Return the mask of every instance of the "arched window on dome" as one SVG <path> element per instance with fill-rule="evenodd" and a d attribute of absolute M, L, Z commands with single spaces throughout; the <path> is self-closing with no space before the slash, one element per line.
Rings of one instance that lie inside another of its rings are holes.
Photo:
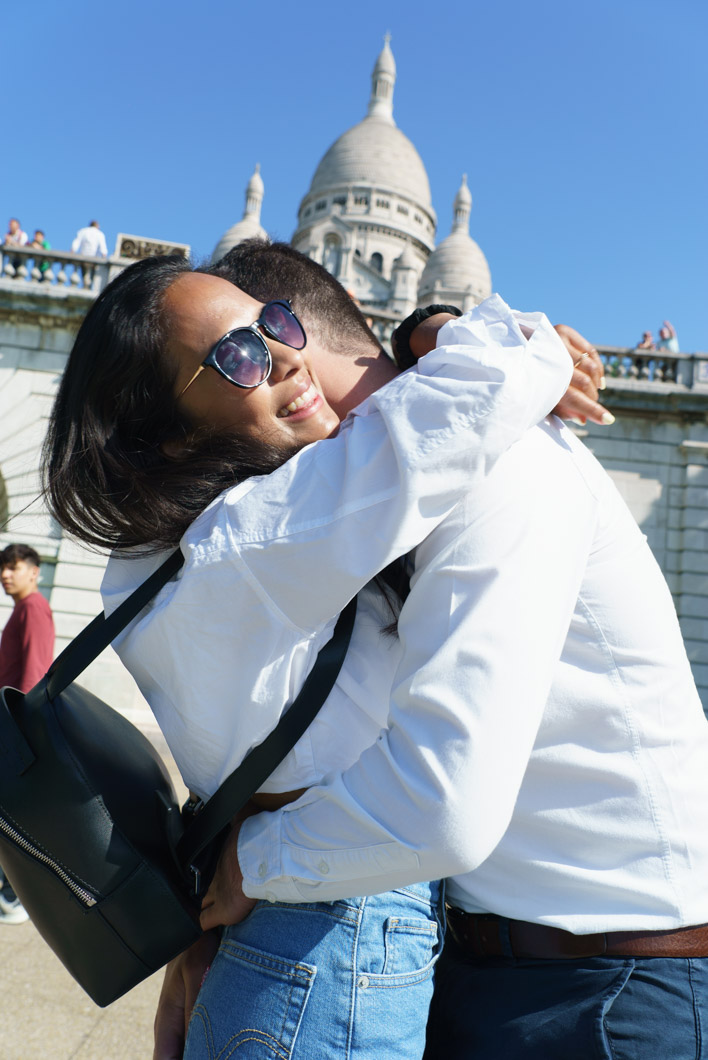
<path fill-rule="evenodd" d="M 371 256 L 369 264 L 372 268 L 381 273 L 383 268 L 383 259 L 382 255 L 378 252 L 374 252 Z"/>
<path fill-rule="evenodd" d="M 325 239 L 323 261 L 323 265 L 331 275 L 338 277 L 341 266 L 341 242 L 338 236 L 333 234 L 328 234 Z"/>

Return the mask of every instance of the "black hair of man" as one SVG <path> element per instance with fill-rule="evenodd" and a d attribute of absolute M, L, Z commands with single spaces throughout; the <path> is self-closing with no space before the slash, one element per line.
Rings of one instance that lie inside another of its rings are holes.
<path fill-rule="evenodd" d="M 14 566 L 17 562 L 24 561 L 33 566 L 40 567 L 40 557 L 36 550 L 25 544 L 18 543 L 16 544 L 10 544 L 0 551 L 0 567 L 5 566 Z"/>
<path fill-rule="evenodd" d="M 349 293 L 324 267 L 285 243 L 253 238 L 238 244 L 216 263 L 203 271 L 228 280 L 259 302 L 282 298 L 289 299 L 308 332 L 330 351 L 355 357 L 381 353 L 381 346 Z"/>

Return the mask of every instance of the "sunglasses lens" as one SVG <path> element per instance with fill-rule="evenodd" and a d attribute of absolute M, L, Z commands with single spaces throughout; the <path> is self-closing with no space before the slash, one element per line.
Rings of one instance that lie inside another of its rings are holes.
<path fill-rule="evenodd" d="M 279 302 L 272 302 L 265 307 L 261 318 L 263 324 L 272 338 L 294 349 L 303 349 L 306 343 L 306 339 L 304 331 L 297 319 L 287 306 Z"/>
<path fill-rule="evenodd" d="M 247 387 L 256 387 L 268 377 L 269 359 L 267 349 L 262 341 L 252 333 L 243 331 L 226 337 L 220 344 L 215 352 L 215 359 L 222 371 L 234 382 Z"/>

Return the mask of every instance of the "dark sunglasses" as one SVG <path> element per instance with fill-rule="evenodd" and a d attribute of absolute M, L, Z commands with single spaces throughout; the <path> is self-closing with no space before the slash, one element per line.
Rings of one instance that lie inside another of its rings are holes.
<path fill-rule="evenodd" d="M 258 329 L 262 328 L 266 335 L 276 341 L 297 350 L 303 349 L 306 344 L 306 335 L 303 327 L 292 309 L 289 300 L 273 300 L 265 305 L 258 319 L 251 325 L 237 328 L 224 335 L 215 345 L 179 395 L 180 398 L 206 366 L 211 366 L 230 382 L 241 388 L 255 388 L 268 380 L 272 370 L 272 358 L 268 345 Z"/>

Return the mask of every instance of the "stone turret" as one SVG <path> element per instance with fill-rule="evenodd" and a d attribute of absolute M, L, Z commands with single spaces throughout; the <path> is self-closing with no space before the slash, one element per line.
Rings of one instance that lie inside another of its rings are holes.
<path fill-rule="evenodd" d="M 247 239 L 256 237 L 268 239 L 268 235 L 261 225 L 260 220 L 261 209 L 264 196 L 264 185 L 260 173 L 260 164 L 257 163 L 246 188 L 244 212 L 241 220 L 228 229 L 221 238 L 212 255 L 212 264 L 222 257 L 233 247 Z"/>
<path fill-rule="evenodd" d="M 469 223 L 472 201 L 465 174 L 454 200 L 451 232 L 438 246 L 430 256 L 421 277 L 418 290 L 418 304 L 423 305 L 430 303 L 452 303 L 465 310 L 480 302 L 491 293 L 491 276 L 486 258 L 476 242 L 469 236 Z"/>

